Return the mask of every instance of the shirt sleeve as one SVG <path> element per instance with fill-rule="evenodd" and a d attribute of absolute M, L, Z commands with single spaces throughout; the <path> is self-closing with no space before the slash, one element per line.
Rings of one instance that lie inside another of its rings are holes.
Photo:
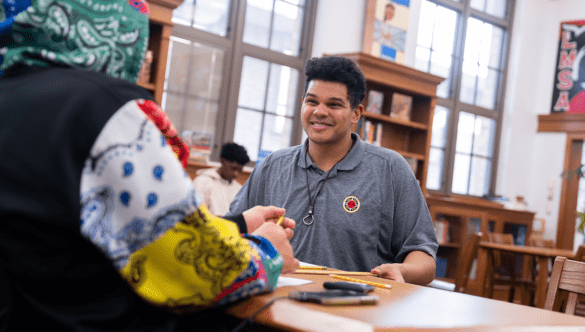
<path fill-rule="evenodd" d="M 215 303 L 228 301 L 272 289 L 282 266 L 282 259 L 270 243 L 264 239 L 263 246 L 240 236 L 237 226 L 233 223 L 211 215 L 201 203 L 189 177 L 169 145 L 166 138 L 152 121 L 142 111 L 137 101 L 130 101 L 112 116 L 98 136 L 85 163 L 81 178 L 81 206 L 80 225 L 82 235 L 103 251 L 106 256 L 138 294 L 153 304 L 174 308 L 211 305 Z"/>

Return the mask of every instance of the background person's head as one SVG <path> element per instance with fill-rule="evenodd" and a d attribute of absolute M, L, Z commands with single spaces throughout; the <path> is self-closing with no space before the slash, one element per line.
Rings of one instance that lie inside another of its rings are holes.
<path fill-rule="evenodd" d="M 305 73 L 306 77 L 305 88 L 303 98 L 305 97 L 310 82 L 314 80 L 318 80 L 330 82 L 335 82 L 343 84 L 347 87 L 347 97 L 350 103 L 352 109 L 356 107 L 361 103 L 365 96 L 366 86 L 365 76 L 355 62 L 351 59 L 339 56 L 325 56 L 323 57 L 315 57 L 308 60 L 305 67 Z"/>
<path fill-rule="evenodd" d="M 223 179 L 230 181 L 234 180 L 239 174 L 242 170 L 245 164 L 247 164 L 250 160 L 246 150 L 244 147 L 235 143 L 227 143 L 222 146 L 222 148 L 220 156 L 221 166 L 218 170 L 218 172 Z"/>
<path fill-rule="evenodd" d="M 393 4 L 389 3 L 388 2 L 385 6 L 385 16 L 384 20 L 387 21 L 392 20 L 395 14 L 395 8 Z"/>

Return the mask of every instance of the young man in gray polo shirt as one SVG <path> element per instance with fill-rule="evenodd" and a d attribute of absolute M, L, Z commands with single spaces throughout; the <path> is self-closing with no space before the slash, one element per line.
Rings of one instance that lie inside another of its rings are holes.
<path fill-rule="evenodd" d="M 394 151 L 364 143 L 350 128 L 358 121 L 363 111 L 362 101 L 365 95 L 365 77 L 354 61 L 342 57 L 323 57 L 310 59 L 305 67 L 306 83 L 301 114 L 303 127 L 308 137 L 304 144 L 274 152 L 255 168 L 249 179 L 233 200 L 228 215 L 235 215 L 257 205 L 285 207 L 287 216 L 298 223 L 291 241 L 296 257 L 301 261 L 349 271 L 370 271 L 383 277 L 403 282 L 426 284 L 433 280 L 435 272 L 435 257 L 438 246 L 428 208 L 415 177 L 405 159 Z"/>

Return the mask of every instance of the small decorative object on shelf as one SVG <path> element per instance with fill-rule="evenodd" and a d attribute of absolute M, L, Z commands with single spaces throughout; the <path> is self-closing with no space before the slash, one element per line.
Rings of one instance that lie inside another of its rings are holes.
<path fill-rule="evenodd" d="M 410 116 L 412 104 L 412 96 L 402 94 L 398 93 L 394 93 L 392 97 L 391 111 L 390 116 L 407 120 L 410 120 Z"/>
<path fill-rule="evenodd" d="M 207 163 L 209 159 L 211 152 L 211 148 L 213 139 L 213 135 L 205 133 L 197 132 L 192 132 L 191 138 L 190 151 L 190 159 L 197 162 L 203 163 Z"/>
<path fill-rule="evenodd" d="M 414 174 L 416 175 L 418 165 L 418 161 L 414 158 L 409 157 L 405 157 L 405 158 L 407 162 L 411 168 Z"/>
<path fill-rule="evenodd" d="M 368 93 L 368 104 L 366 110 L 368 112 L 374 113 L 377 114 L 381 114 L 382 110 L 384 95 L 382 92 L 374 90 L 370 90 Z"/>
<path fill-rule="evenodd" d="M 138 82 L 146 84 L 150 83 L 151 79 L 151 71 L 153 59 L 153 53 L 151 50 L 147 50 L 145 54 L 145 58 L 141 70 L 139 77 Z"/>

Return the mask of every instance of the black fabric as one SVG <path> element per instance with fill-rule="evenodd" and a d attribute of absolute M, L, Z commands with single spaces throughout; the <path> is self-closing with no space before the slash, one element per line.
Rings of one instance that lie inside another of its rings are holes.
<path fill-rule="evenodd" d="M 217 322 L 210 322 L 209 316 L 226 316 L 220 311 L 208 311 L 187 316 L 177 316 L 146 304 L 130 289 L 100 251 L 80 234 L 80 184 L 81 172 L 92 145 L 105 124 L 118 109 L 132 99 L 153 99 L 147 91 L 133 84 L 99 74 L 64 68 L 22 68 L 4 73 L 0 80 L 0 155 L 3 160 L 0 164 L 0 263 L 5 273 L 1 287 L 0 327 L 10 331 L 32 331 L 39 327 L 45 330 L 72 331 L 137 331 L 210 330 L 204 325 L 216 326 Z M 12 294 L 11 298 L 4 297 L 5 291 Z"/>
<path fill-rule="evenodd" d="M 243 216 L 243 214 L 237 214 L 239 215 L 231 216 L 223 216 L 224 219 L 229 220 L 237 224 L 240 233 L 246 233 L 248 232 L 247 227 L 247 225 Z"/>

